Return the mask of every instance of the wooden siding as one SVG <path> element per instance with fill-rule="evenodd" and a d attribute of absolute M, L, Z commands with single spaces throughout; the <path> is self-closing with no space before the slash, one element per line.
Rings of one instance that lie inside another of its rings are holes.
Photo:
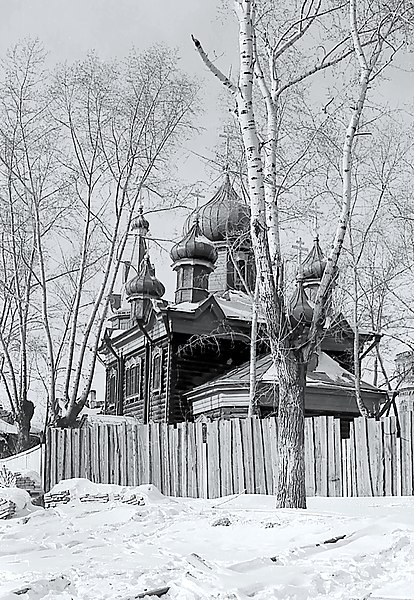
<path fill-rule="evenodd" d="M 191 408 L 184 395 L 188 391 L 227 372 L 248 359 L 249 351 L 248 345 L 242 342 L 221 339 L 219 348 L 213 336 L 210 340 L 195 336 L 193 345 L 189 343 L 187 338 L 183 336 L 179 344 L 180 338 L 176 335 L 172 349 L 173 356 L 172 361 L 169 422 L 174 423 L 189 419 L 192 415 Z"/>

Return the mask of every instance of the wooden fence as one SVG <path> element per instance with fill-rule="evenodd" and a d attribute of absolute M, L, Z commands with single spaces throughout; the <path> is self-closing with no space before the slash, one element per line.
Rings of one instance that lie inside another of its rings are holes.
<path fill-rule="evenodd" d="M 146 425 L 125 423 L 111 424 L 94 424 L 78 429 L 48 429 L 45 466 L 45 489 L 49 490 L 58 480 L 76 477 L 85 477 L 95 482 L 134 485 L 153 483 L 166 495 L 212 498 L 235 493 L 251 493 L 274 494 L 277 474 L 277 420 L 271 419 L 237 419 L 217 421 L 208 424 L 184 423 L 175 426 L 158 423 Z M 414 413 L 404 413 L 400 418 L 401 431 L 398 437 L 395 417 L 387 417 L 380 421 L 357 419 L 351 424 L 349 439 L 341 439 L 340 422 L 332 417 L 307 418 L 305 428 L 306 468 L 306 487 L 308 496 L 359 496 L 414 495 L 413 445 L 414 441 Z"/>

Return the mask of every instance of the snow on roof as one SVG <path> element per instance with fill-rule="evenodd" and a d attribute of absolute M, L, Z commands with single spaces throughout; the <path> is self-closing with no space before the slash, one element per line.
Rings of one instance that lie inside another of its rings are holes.
<path fill-rule="evenodd" d="M 98 414 L 93 415 L 89 414 L 87 415 L 82 415 L 82 425 L 87 424 L 89 425 L 94 424 L 137 424 L 137 419 L 133 417 L 121 416 L 112 415 Z"/>
<path fill-rule="evenodd" d="M 16 426 L 8 423 L 2 419 L 0 417 L 0 433 L 9 434 L 17 434 L 18 430 Z"/>
<path fill-rule="evenodd" d="M 176 304 L 174 303 L 169 305 L 169 309 L 173 310 L 177 310 L 185 312 L 195 312 L 199 307 L 205 300 L 202 300 L 198 302 L 183 302 Z"/>
<path fill-rule="evenodd" d="M 308 371 L 307 376 L 307 386 L 314 387 L 342 387 L 353 388 L 355 384 L 354 375 L 345 369 L 337 362 L 324 352 L 320 352 L 318 364 L 314 371 Z M 238 386 L 243 387 L 248 386 L 250 366 L 248 362 L 226 374 L 196 388 L 189 393 L 189 395 L 196 391 L 213 386 L 223 384 L 237 383 Z M 256 367 L 256 374 L 257 380 L 266 383 L 272 383 L 277 382 L 277 375 L 272 360 L 271 355 L 267 354 L 257 360 Z M 362 388 L 367 391 L 379 391 L 376 387 L 364 381 L 361 381 Z"/>
<path fill-rule="evenodd" d="M 321 352 L 319 356 L 318 365 L 314 371 L 308 371 L 307 376 L 307 386 L 319 386 L 324 384 L 332 386 L 332 385 L 344 387 L 354 387 L 355 383 L 355 379 L 354 375 L 345 369 L 336 361 L 325 352 Z M 272 364 L 262 377 L 262 381 L 273 381 L 277 380 L 274 365 Z M 361 381 L 361 385 L 366 389 L 376 390 L 376 388 L 367 382 Z"/>
<path fill-rule="evenodd" d="M 216 296 L 217 302 L 227 318 L 239 319 L 246 321 L 251 321 L 252 317 L 252 301 L 250 296 L 242 292 L 232 291 L 229 290 L 224 296 Z"/>

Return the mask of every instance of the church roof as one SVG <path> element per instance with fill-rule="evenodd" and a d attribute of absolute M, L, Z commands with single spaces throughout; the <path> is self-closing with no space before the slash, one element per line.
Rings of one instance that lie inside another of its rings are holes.
<path fill-rule="evenodd" d="M 185 259 L 202 259 L 214 263 L 217 259 L 217 251 L 211 241 L 204 236 L 201 231 L 198 218 L 183 239 L 172 247 L 170 254 L 171 258 L 174 262 Z"/>
<path fill-rule="evenodd" d="M 223 182 L 217 191 L 209 202 L 195 211 L 199 219 L 199 223 L 202 234 L 210 240 L 216 242 L 225 241 L 229 236 L 248 231 L 250 226 L 250 211 L 248 206 L 238 195 L 231 184 L 228 174 L 226 174 Z M 194 212 L 186 221 L 183 231 L 188 231 L 194 218 Z"/>
<path fill-rule="evenodd" d="M 130 232 L 135 231 L 145 236 L 149 230 L 149 224 L 148 220 L 144 216 L 143 212 L 143 208 L 144 207 L 140 206 L 138 216 L 133 219 L 130 226 Z"/>
<path fill-rule="evenodd" d="M 148 296 L 154 298 L 161 298 L 165 292 L 165 286 L 156 278 L 154 269 L 151 264 L 148 255 L 144 259 L 139 273 L 125 284 L 125 289 L 127 297 L 138 295 Z"/>
<path fill-rule="evenodd" d="M 336 361 L 323 351 L 319 356 L 317 367 L 312 371 L 308 371 L 306 383 L 307 387 L 324 387 L 333 389 L 344 388 L 353 390 L 355 385 L 355 378 L 353 374 L 346 370 Z M 187 394 L 190 396 L 195 395 L 203 390 L 224 384 L 233 384 L 242 387 L 248 387 L 249 383 L 250 369 L 250 365 L 248 362 L 222 376 L 216 378 L 203 385 L 199 386 Z M 258 359 L 256 363 L 256 377 L 258 382 L 267 383 L 277 383 L 277 376 L 273 364 L 271 355 L 267 354 Z M 371 392 L 382 392 L 379 389 L 367 382 L 361 380 L 361 386 L 364 391 Z"/>
<path fill-rule="evenodd" d="M 321 279 L 326 265 L 326 260 L 319 244 L 319 237 L 320 236 L 316 235 L 313 246 L 301 265 L 301 273 L 304 279 L 307 280 Z"/>
<path fill-rule="evenodd" d="M 303 277 L 298 278 L 296 289 L 292 299 L 289 305 L 289 314 L 292 325 L 301 324 L 309 324 L 312 322 L 313 314 L 313 310 L 308 301 L 303 285 Z"/>

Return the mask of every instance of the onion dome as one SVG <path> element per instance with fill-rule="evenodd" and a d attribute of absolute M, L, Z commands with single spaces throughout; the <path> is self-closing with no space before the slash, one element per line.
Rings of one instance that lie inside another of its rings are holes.
<path fill-rule="evenodd" d="M 301 265 L 301 271 L 303 279 L 308 280 L 321 279 L 323 275 L 327 262 L 320 247 L 319 242 L 319 238 L 317 235 L 314 240 L 314 244 L 312 248 L 307 256 Z"/>
<path fill-rule="evenodd" d="M 131 222 L 130 229 L 131 232 L 135 232 L 142 236 L 146 236 L 149 230 L 149 223 L 146 219 L 143 214 L 143 209 L 141 205 L 139 208 L 139 212 L 138 216 L 134 218 Z"/>
<path fill-rule="evenodd" d="M 214 263 L 217 259 L 217 251 L 213 245 L 201 232 L 198 217 L 196 221 L 189 231 L 182 240 L 173 246 L 170 253 L 171 259 L 175 262 L 184 259 L 200 259 Z"/>
<path fill-rule="evenodd" d="M 145 296 L 153 298 L 160 298 L 164 295 L 165 291 L 164 285 L 155 277 L 155 268 L 151 265 L 148 254 L 144 259 L 139 273 L 125 284 L 125 290 L 127 298 L 134 296 Z"/>
<path fill-rule="evenodd" d="M 297 281 L 297 285 L 295 293 L 290 303 L 289 310 L 289 314 L 292 324 L 299 324 L 299 323 L 308 325 L 312 322 L 313 314 L 313 310 L 308 301 L 303 285 L 303 280 L 301 276 Z"/>
<path fill-rule="evenodd" d="M 211 241 L 218 242 L 226 240 L 229 235 L 247 231 L 250 226 L 250 213 L 248 205 L 238 196 L 231 184 L 228 174 L 226 174 L 224 181 L 211 200 L 196 211 L 199 221 L 201 233 Z M 184 231 L 189 231 L 191 221 L 194 217 L 194 212 L 187 220 L 184 227 Z"/>

